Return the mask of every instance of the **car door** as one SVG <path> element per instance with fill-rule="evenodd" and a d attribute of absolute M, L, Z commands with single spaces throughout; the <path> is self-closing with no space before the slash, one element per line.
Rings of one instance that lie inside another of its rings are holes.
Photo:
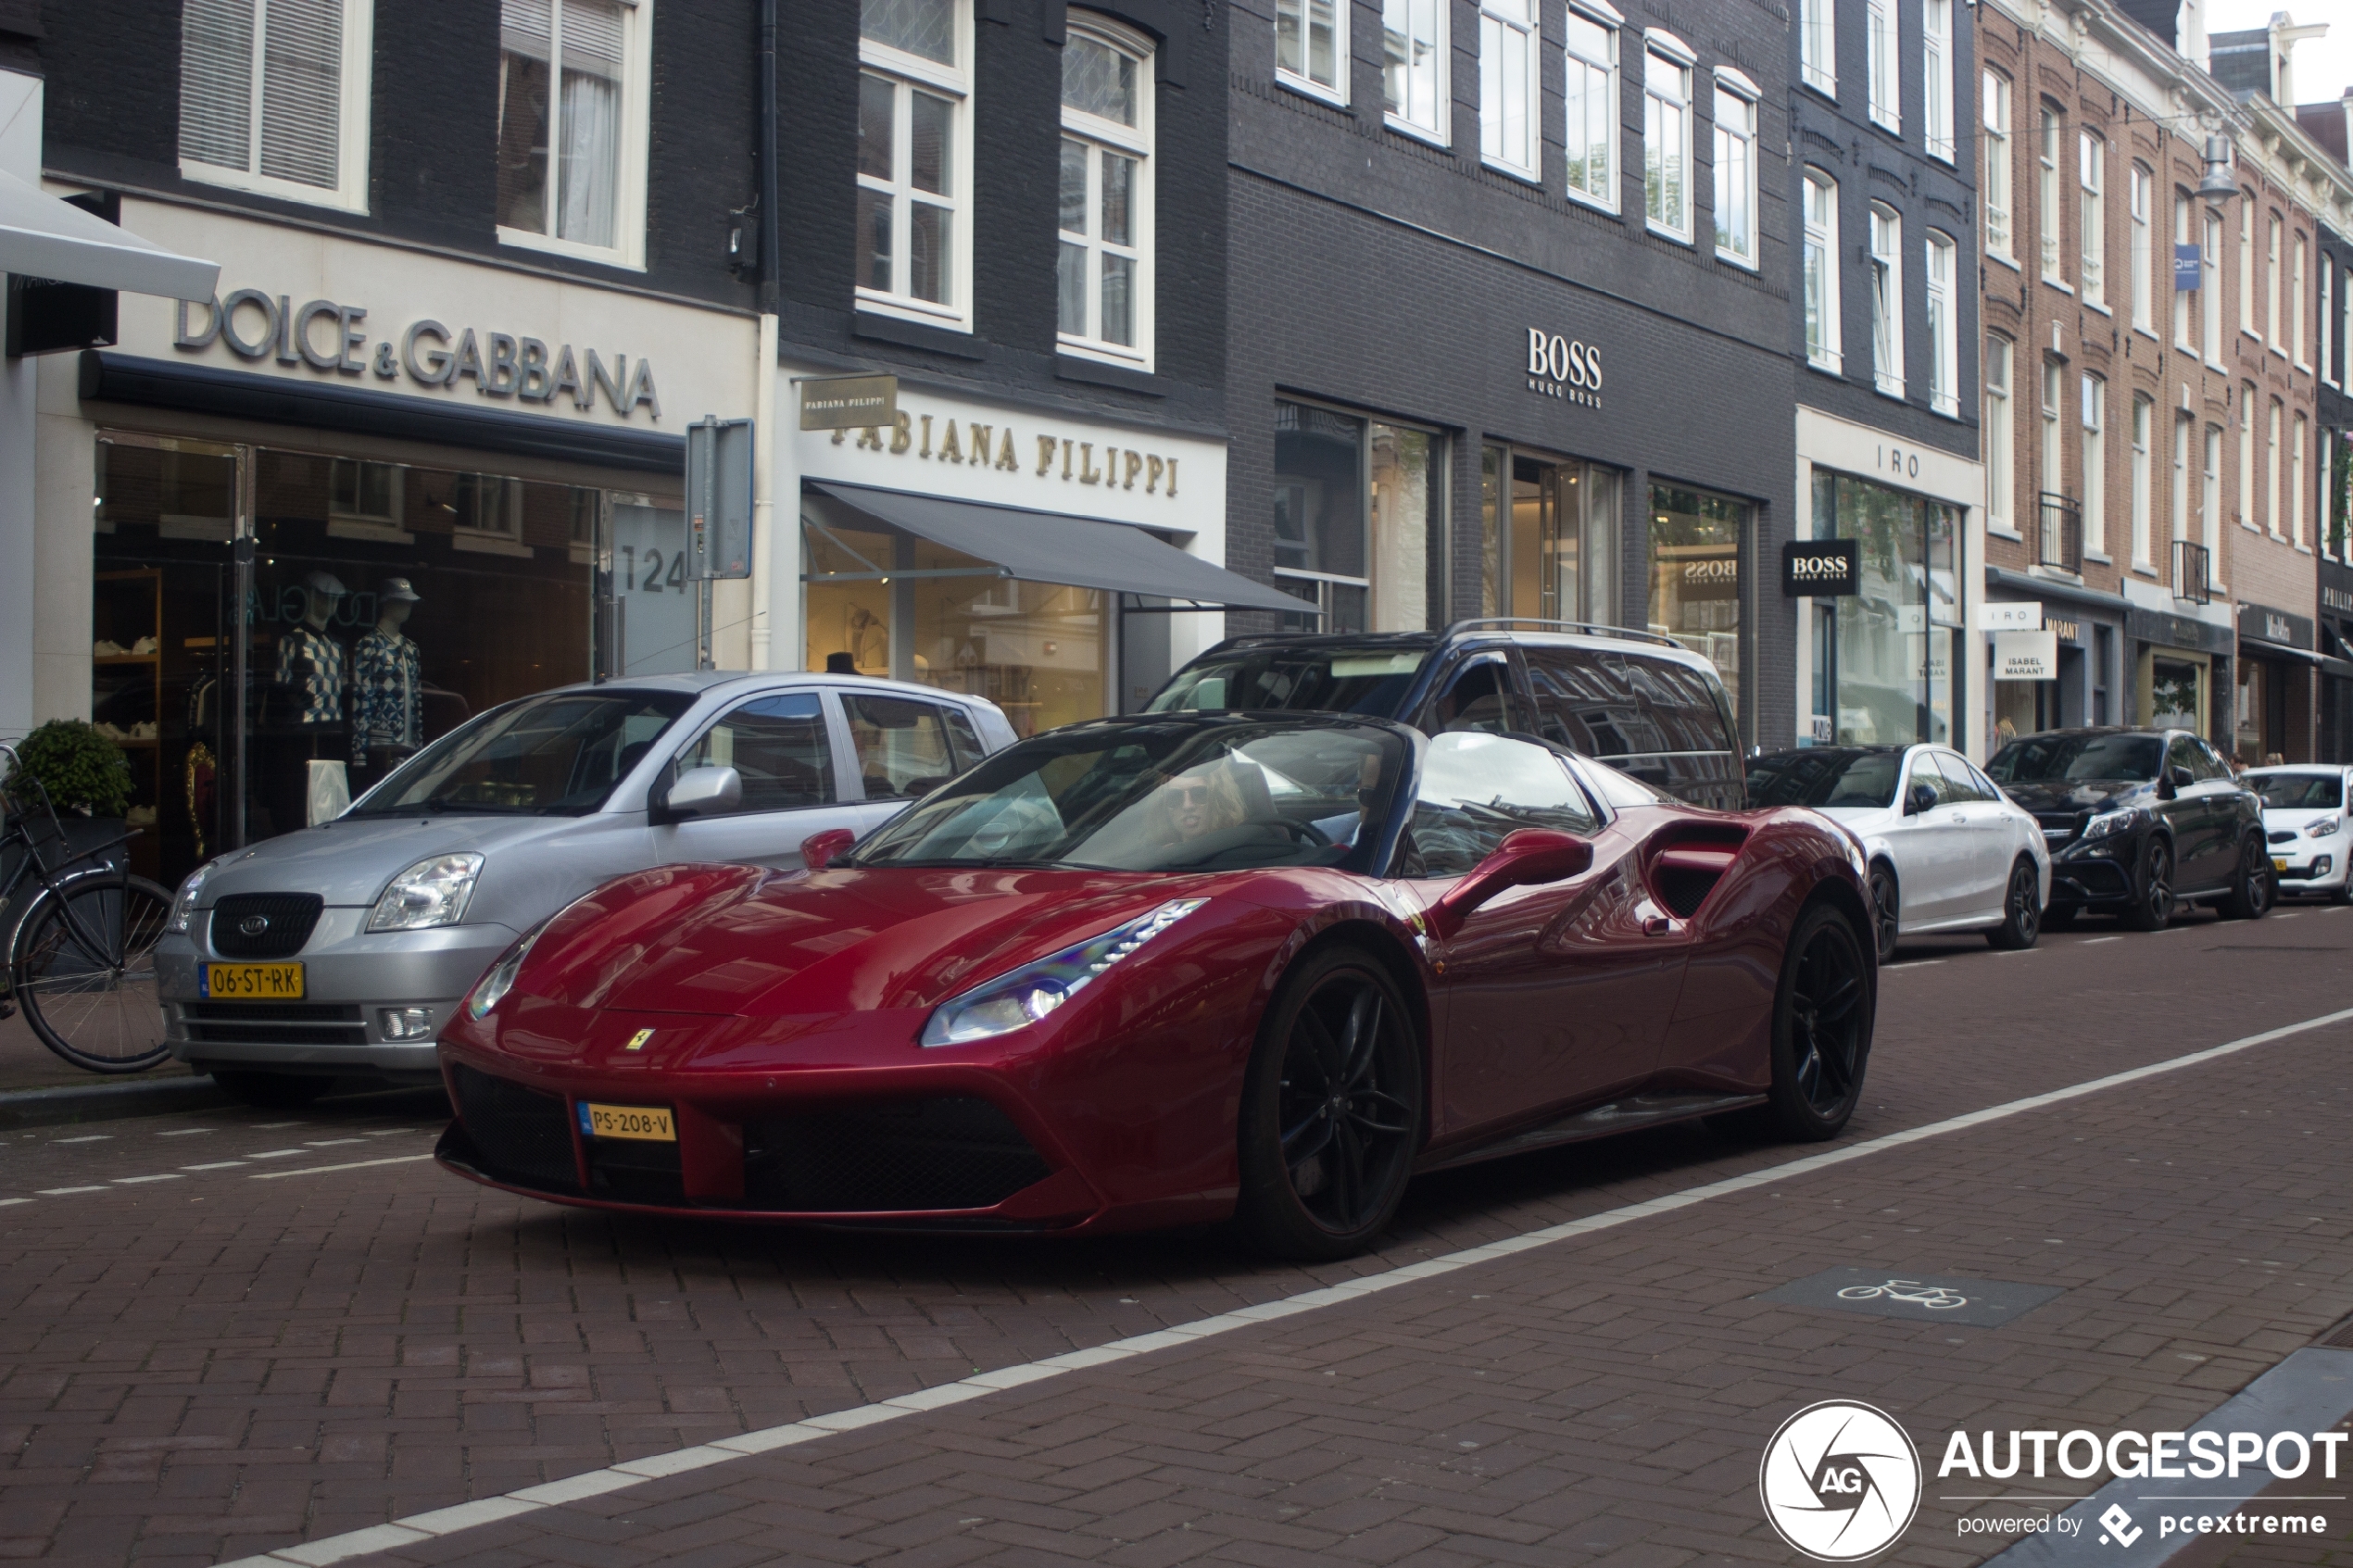
<path fill-rule="evenodd" d="M 1417 868 L 1433 902 L 1517 825 L 1548 825 L 1590 837 L 1595 857 L 1588 872 L 1562 882 L 1507 889 L 1473 910 L 1432 952 L 1444 964 L 1438 1002 L 1443 1021 L 1436 1085 L 1441 1135 L 1525 1120 L 1638 1083 L 1653 1072 L 1678 995 L 1685 945 L 1670 936 L 1645 935 L 1645 917 L 1663 915 L 1650 903 L 1640 872 L 1640 837 L 1622 822 L 1608 822 L 1554 753 L 1530 743 L 1499 736 L 1445 735 L 1433 742 L 1414 831 L 1431 852 Z M 1430 822 L 1442 812 L 1448 817 L 1442 839 Z"/>
<path fill-rule="evenodd" d="M 1998 918 L 2003 907 L 2014 849 L 2009 820 L 1989 787 L 1982 787 L 1968 762 L 1952 752 L 1934 750 L 1929 752 L 1949 792 L 1941 812 L 1949 812 L 1948 824 L 1955 834 L 1955 900 L 1951 919 Z"/>
<path fill-rule="evenodd" d="M 1888 836 L 1896 861 L 1903 930 L 1908 933 L 1953 920 L 1965 906 L 1967 881 L 1965 834 L 1967 823 L 1965 803 L 1938 766 L 1932 749 L 1917 746 L 1907 754 L 1906 777 L 1897 796 L 1900 816 Z"/>
<path fill-rule="evenodd" d="M 2168 741 L 2161 777 L 2171 782 L 2175 798 L 2159 807 L 2172 825 L 2176 858 L 2175 888 L 2183 894 L 2207 890 L 2228 882 L 2234 859 L 2235 841 L 2230 831 L 2235 821 L 2230 797 L 2237 790 L 2234 780 L 2217 778 L 2193 736 L 2177 733 Z M 2190 782 L 2179 783 L 2176 769 L 2186 771 Z"/>
<path fill-rule="evenodd" d="M 754 695 L 732 706 L 680 750 L 665 783 L 697 766 L 734 767 L 742 782 L 742 803 L 731 812 L 654 825 L 648 830 L 658 862 L 720 861 L 758 863 L 787 870 L 801 865 L 800 844 L 818 831 L 857 826 L 858 807 L 845 800 L 833 731 L 823 692 L 809 687 Z"/>
<path fill-rule="evenodd" d="M 961 705 L 886 691 L 842 688 L 836 693 L 843 713 L 849 758 L 862 802 L 854 814 L 861 837 L 893 818 L 908 805 L 980 759 L 980 744 L 970 718 Z"/>

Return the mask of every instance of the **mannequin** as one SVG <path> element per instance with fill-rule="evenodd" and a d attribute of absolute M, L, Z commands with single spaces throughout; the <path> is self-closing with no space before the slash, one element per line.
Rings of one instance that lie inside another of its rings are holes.
<path fill-rule="evenodd" d="M 391 577 L 379 583 L 377 624 L 357 640 L 352 649 L 353 690 L 352 760 L 371 785 L 422 746 L 422 660 L 418 645 L 401 631 L 420 598 L 406 577 Z"/>
<path fill-rule="evenodd" d="M 277 681 L 291 689 L 297 704 L 295 723 L 307 729 L 333 725 L 343 721 L 347 663 L 344 648 L 327 634 L 328 621 L 347 592 L 336 577 L 323 571 L 312 571 L 304 579 L 306 608 L 303 622 L 281 637 L 278 652 Z"/>

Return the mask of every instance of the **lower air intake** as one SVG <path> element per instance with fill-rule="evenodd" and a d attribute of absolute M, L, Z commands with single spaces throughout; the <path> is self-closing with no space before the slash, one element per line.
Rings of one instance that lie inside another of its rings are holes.
<path fill-rule="evenodd" d="M 986 1209 L 1051 1174 L 1051 1169 L 1001 1110 L 977 1098 L 943 1098 L 832 1106 L 745 1125 L 746 1205 L 751 1208 L 805 1212 L 876 1212 Z"/>

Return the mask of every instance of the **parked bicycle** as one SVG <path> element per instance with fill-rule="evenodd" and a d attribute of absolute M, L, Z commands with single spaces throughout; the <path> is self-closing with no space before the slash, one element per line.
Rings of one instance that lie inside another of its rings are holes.
<path fill-rule="evenodd" d="M 6 946 L 9 997 L 38 1038 L 57 1055 L 78 1067 L 102 1073 L 136 1073 L 164 1060 L 170 1053 L 156 983 L 154 950 L 168 923 L 172 897 L 156 882 L 132 874 L 123 857 L 80 871 L 72 868 L 122 847 L 132 834 L 79 852 L 69 848 L 53 803 L 12 746 L 0 742 L 6 771 L 0 774 L 0 857 L 12 849 L 19 852 L 0 884 L 0 907 L 5 907 L 29 880 L 39 886 L 17 921 Z M 52 863 L 33 830 L 35 805 L 49 820 Z"/>

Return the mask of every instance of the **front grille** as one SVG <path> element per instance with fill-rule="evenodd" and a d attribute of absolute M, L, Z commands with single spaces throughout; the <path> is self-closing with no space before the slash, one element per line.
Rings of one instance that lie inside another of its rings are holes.
<path fill-rule="evenodd" d="M 198 1043 L 224 1043 L 360 1046 L 368 1043 L 359 1006 L 239 1001 L 180 1003 L 180 1011 L 189 1040 Z"/>
<path fill-rule="evenodd" d="M 457 1064 L 451 1069 L 459 1115 L 486 1176 L 519 1185 L 568 1193 L 580 1191 L 571 1128 L 564 1099 Z"/>
<path fill-rule="evenodd" d="M 891 1211 L 988 1208 L 1051 1174 L 1051 1169 L 1002 1110 L 975 1097 L 839 1105 L 744 1126 L 747 1207 L 807 1212 Z"/>
<path fill-rule="evenodd" d="M 2268 843 L 2277 845 L 2293 843 L 2297 835 L 2293 830 L 2274 830 L 2268 834 Z"/>
<path fill-rule="evenodd" d="M 585 1138 L 591 1195 L 625 1202 L 676 1206 L 685 1203 L 680 1144 L 605 1138 Z"/>
<path fill-rule="evenodd" d="M 2078 813 L 2035 813 L 2046 845 L 2056 847 L 2071 841 L 2080 830 L 2082 820 Z"/>
<path fill-rule="evenodd" d="M 226 959 L 277 959 L 290 957 L 301 951 L 316 925 L 324 905 L 321 897 L 310 894 L 270 893 L 223 897 L 213 909 L 209 929 L 211 947 Z M 260 929 L 249 932 L 243 928 L 254 919 L 263 922 Z"/>

